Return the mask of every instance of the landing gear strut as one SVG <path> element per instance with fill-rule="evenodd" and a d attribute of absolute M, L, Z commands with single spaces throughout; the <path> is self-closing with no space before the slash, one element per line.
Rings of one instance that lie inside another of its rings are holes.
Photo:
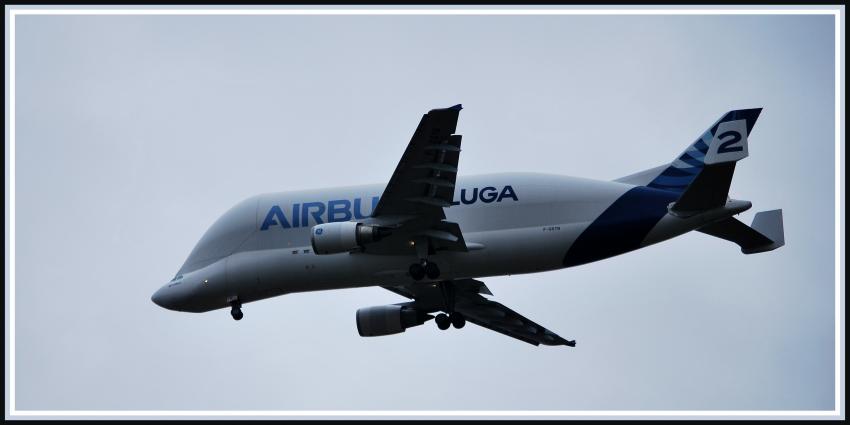
<path fill-rule="evenodd" d="M 232 307 L 231 310 L 231 316 L 232 316 L 234 320 L 241 320 L 243 317 L 243 313 L 241 309 L 241 303 L 237 301 L 230 302 Z"/>

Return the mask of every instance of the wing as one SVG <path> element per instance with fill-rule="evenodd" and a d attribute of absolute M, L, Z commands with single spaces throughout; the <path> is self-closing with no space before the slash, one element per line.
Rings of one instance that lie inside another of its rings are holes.
<path fill-rule="evenodd" d="M 393 228 L 392 235 L 379 242 L 371 244 L 364 251 L 379 254 L 408 254 L 419 249 L 420 257 L 442 250 L 468 251 L 459 225 L 445 220 L 444 208 L 450 207 L 453 201 L 461 141 L 461 136 L 455 134 L 459 112 L 462 108 L 459 104 L 449 108 L 432 110 L 423 116 L 414 134 L 369 219 L 370 223 Z M 412 247 L 411 241 L 415 241 L 416 248 Z"/>
<path fill-rule="evenodd" d="M 438 220 L 446 218 L 442 208 L 450 206 L 453 201 L 461 139 L 461 135 L 454 135 L 461 106 L 459 104 L 449 108 L 432 110 L 424 115 L 383 193 L 372 215 L 374 217 L 390 215 L 410 215 L 431 217 Z"/>
<path fill-rule="evenodd" d="M 429 284 L 386 286 L 384 288 L 398 294 L 414 300 L 414 306 L 428 313 L 438 311 L 453 311 L 461 313 L 469 322 L 534 345 L 558 345 L 575 346 L 575 341 L 565 339 L 499 303 L 485 298 L 481 294 L 492 295 L 484 283 L 473 279 L 462 279 Z"/>
<path fill-rule="evenodd" d="M 560 345 L 575 346 L 575 341 L 568 341 L 538 324 L 526 318 L 505 306 L 497 302 L 489 300 L 480 295 L 475 295 L 475 297 L 465 298 L 455 306 L 455 311 L 461 312 L 467 320 L 478 325 L 514 338 L 536 345 L 542 344 L 547 345 Z"/>

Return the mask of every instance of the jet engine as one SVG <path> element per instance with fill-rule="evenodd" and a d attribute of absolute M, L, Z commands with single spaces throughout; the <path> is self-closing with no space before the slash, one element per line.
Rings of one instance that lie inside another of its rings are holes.
<path fill-rule="evenodd" d="M 397 305 L 372 306 L 371 307 L 358 309 L 356 313 L 356 319 L 358 332 L 362 337 L 373 336 L 379 336 L 395 334 L 403 332 L 408 328 L 421 325 L 434 316 L 418 310 L 408 305 Z"/>
<path fill-rule="evenodd" d="M 369 243 L 378 241 L 389 234 L 389 229 L 364 224 L 355 222 L 333 222 L 315 225 L 311 230 L 311 244 L 315 253 L 321 255 L 348 252 L 360 248 Z"/>

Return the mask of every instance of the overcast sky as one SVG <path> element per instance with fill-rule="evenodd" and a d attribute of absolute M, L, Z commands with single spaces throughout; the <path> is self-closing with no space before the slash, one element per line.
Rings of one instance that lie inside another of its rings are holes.
<path fill-rule="evenodd" d="M 17 229 L 17 409 L 508 410 L 682 409 L 831 410 L 834 402 L 834 18 L 830 16 L 407 16 L 239 16 L 18 16 L 17 21 Z M 485 279 L 497 300 L 578 344 L 576 348 L 532 346 L 473 325 L 441 332 L 431 323 L 391 337 L 359 338 L 353 315 L 358 308 L 404 301 L 379 287 L 288 295 L 244 305 L 245 320 L 234 322 L 226 309 L 199 314 L 171 312 L 152 304 L 150 295 L 173 276 L 205 229 L 233 204 L 256 193 L 387 182 L 423 113 L 462 102 L 458 131 L 464 138 L 460 175 L 526 170 L 609 180 L 670 161 L 724 113 L 732 109 L 764 107 L 749 141 L 750 156 L 737 166 L 730 196 L 752 201 L 754 208 L 738 217 L 748 224 L 757 210 L 784 209 L 786 246 L 773 252 L 746 256 L 733 244 L 697 232 L 608 260 L 559 271 Z"/>

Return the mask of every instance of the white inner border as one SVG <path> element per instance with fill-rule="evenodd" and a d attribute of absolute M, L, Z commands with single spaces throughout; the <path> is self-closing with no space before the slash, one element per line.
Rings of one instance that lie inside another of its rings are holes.
<path fill-rule="evenodd" d="M 680 417 L 699 416 L 722 417 L 843 417 L 842 366 L 843 322 L 841 272 L 843 256 L 841 251 L 842 191 L 841 165 L 843 104 L 842 65 L 842 29 L 843 7 L 796 9 L 789 7 L 781 9 L 508 9 L 391 9 L 350 8 L 346 9 L 140 9 L 21 9 L 5 6 L 8 15 L 9 91 L 9 261 L 9 364 L 7 419 L 17 416 L 32 417 L 74 416 L 79 417 L 208 417 L 212 416 L 233 417 L 338 417 L 343 416 L 408 417 L 413 416 L 446 417 L 526 416 L 545 417 L 629 417 Z M 833 410 L 825 411 L 604 411 L 312 411 L 160 411 L 130 410 L 106 411 L 60 410 L 53 411 L 19 410 L 15 408 L 15 166 L 15 19 L 17 15 L 483 15 L 747 15 L 833 15 L 835 19 L 835 218 L 835 336 L 835 405 Z"/>

